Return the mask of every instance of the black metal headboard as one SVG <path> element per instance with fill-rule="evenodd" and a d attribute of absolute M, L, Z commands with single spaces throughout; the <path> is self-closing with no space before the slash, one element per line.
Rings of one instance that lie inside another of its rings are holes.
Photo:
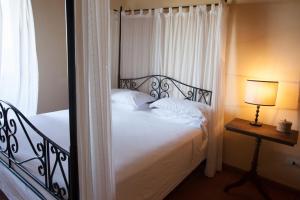
<path fill-rule="evenodd" d="M 139 90 L 143 86 L 148 86 L 145 84 L 149 84 L 149 91 L 150 95 L 158 99 L 166 97 L 170 97 L 170 93 L 173 88 L 186 99 L 193 101 L 201 102 L 211 106 L 212 95 L 212 91 L 207 90 L 188 85 L 169 77 L 162 75 L 150 75 L 146 76 L 137 78 L 133 78 L 119 79 L 119 87 L 126 89 Z"/>

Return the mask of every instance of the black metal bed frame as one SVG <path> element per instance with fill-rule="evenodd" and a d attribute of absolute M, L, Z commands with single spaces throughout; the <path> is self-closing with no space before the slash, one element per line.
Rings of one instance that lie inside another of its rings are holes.
<path fill-rule="evenodd" d="M 46 199 L 42 192 L 38 189 L 42 188 L 58 200 L 67 199 L 75 200 L 79 199 L 79 187 L 78 170 L 77 155 L 76 102 L 76 80 L 75 57 L 75 35 L 74 0 L 65 0 L 66 6 L 68 62 L 69 104 L 70 130 L 70 152 L 67 151 L 46 136 L 31 123 L 19 110 L 9 103 L 0 100 L 0 162 L 6 167 L 36 194 L 40 199 Z M 188 85 L 169 77 L 162 75 L 153 75 L 136 78 L 130 78 L 120 79 L 120 70 L 121 64 L 120 60 L 121 54 L 121 16 L 122 6 L 120 9 L 119 52 L 118 81 L 118 87 L 137 90 L 149 83 L 150 95 L 158 99 L 170 96 L 170 89 L 175 88 L 186 99 L 200 102 L 211 105 L 212 97 L 212 91 L 207 90 Z M 18 129 L 22 130 L 34 154 L 31 158 L 24 160 L 20 160 L 14 156 L 20 151 L 18 139 Z M 30 172 L 24 165 L 35 160 L 41 163 L 36 166 L 37 171 L 43 179 L 43 181 Z M 61 173 L 64 183 L 63 187 L 53 180 L 54 175 L 58 170 Z M 41 142 L 34 143 L 29 135 L 34 134 L 40 138 Z M 69 173 L 67 175 L 63 167 L 63 162 L 67 163 Z M 29 133 L 26 127 L 33 130 Z M 50 163 L 54 157 L 54 164 Z M 12 118 L 8 117 L 11 115 L 15 116 Z"/>
<path fill-rule="evenodd" d="M 46 136 L 33 125 L 19 110 L 9 103 L 0 100 L 0 152 L 2 156 L 0 162 L 16 175 L 16 176 L 37 194 L 42 199 L 46 199 L 37 188 L 24 177 L 24 174 L 32 179 L 40 186 L 46 190 L 57 199 L 69 199 L 69 189 L 70 191 L 68 176 L 65 171 L 63 165 L 69 162 L 70 153 L 58 145 Z M 17 158 L 18 153 L 21 152 L 19 140 L 21 136 L 20 133 L 24 134 L 22 143 L 25 143 L 24 138 L 32 151 L 33 155 L 25 159 L 21 158 Z M 38 173 L 43 179 L 43 181 L 31 172 L 25 165 L 31 162 L 35 160 L 39 163 L 35 166 Z M 58 184 L 60 183 L 55 182 L 53 178 L 56 173 L 61 174 L 64 182 L 63 186 Z M 33 133 L 35 138 L 39 136 L 38 141 L 32 141 Z"/>
<path fill-rule="evenodd" d="M 76 80 L 75 57 L 75 31 L 74 0 L 64 0 L 66 3 L 67 47 L 68 53 L 68 72 L 69 94 L 70 150 L 68 151 L 61 147 L 45 135 L 38 129 L 14 106 L 7 102 L 0 100 L 0 163 L 7 168 L 41 199 L 46 200 L 45 193 L 52 195 L 56 199 L 61 200 L 70 199 L 75 200 L 79 199 L 79 183 L 78 174 L 77 151 L 76 116 Z M 19 139 L 21 133 L 24 134 L 23 139 L 25 138 L 33 154 L 30 158 L 22 159 L 16 155 L 21 152 Z M 25 165 L 33 161 L 38 162 L 34 173 Z M 54 177 L 57 173 L 62 176 L 63 184 L 61 185 L 55 181 Z M 67 166 L 68 170 L 67 174 L 63 166 Z M 33 140 L 33 134 L 35 139 L 38 137 L 38 142 Z"/>
<path fill-rule="evenodd" d="M 128 78 L 119 80 L 119 88 L 138 90 L 142 88 L 143 86 L 146 87 L 150 95 L 157 99 L 166 97 L 170 97 L 170 93 L 174 91 L 173 88 L 185 99 L 199 102 L 204 103 L 211 106 L 212 96 L 212 91 L 195 87 L 181 82 L 170 77 L 163 75 L 150 75 L 146 76 L 137 78 Z"/>

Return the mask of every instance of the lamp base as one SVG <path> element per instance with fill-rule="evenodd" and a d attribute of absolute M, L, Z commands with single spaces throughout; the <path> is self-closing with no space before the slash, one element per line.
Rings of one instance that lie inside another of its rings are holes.
<path fill-rule="evenodd" d="M 260 105 L 257 105 L 256 113 L 255 117 L 255 121 L 250 122 L 250 125 L 258 127 L 261 127 L 262 125 L 262 123 L 259 123 L 258 120 Z"/>
<path fill-rule="evenodd" d="M 253 121 L 249 123 L 251 124 L 249 125 L 260 127 L 262 126 L 262 123 L 257 122 Z"/>

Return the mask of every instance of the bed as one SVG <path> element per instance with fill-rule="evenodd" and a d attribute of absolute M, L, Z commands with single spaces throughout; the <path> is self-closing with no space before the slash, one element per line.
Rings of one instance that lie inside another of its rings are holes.
<path fill-rule="evenodd" d="M 162 199 L 171 191 L 206 158 L 206 153 L 208 141 L 208 133 L 205 127 L 196 128 L 160 118 L 149 109 L 132 111 L 119 104 L 112 103 L 112 127 L 113 143 L 114 165 L 116 170 L 117 196 L 119 200 Z M 69 120 L 68 110 L 42 114 L 27 118 L 14 107 L 7 102 L 0 102 L 0 144 L 1 148 L 0 181 L 0 189 L 11 199 L 69 199 L 69 179 L 68 175 L 69 145 Z M 169 97 L 171 88 L 179 90 L 185 99 L 203 102 L 210 105 L 211 92 L 184 84 L 166 76 L 155 75 L 136 79 L 121 79 L 122 88 L 137 90 L 146 85 L 149 94 L 157 99 Z M 24 123 L 24 128 L 19 128 L 7 135 L 7 127 L 20 127 L 20 121 Z M 7 150 L 4 149 L 9 142 Z M 184 87 L 190 88 L 185 91 Z"/>

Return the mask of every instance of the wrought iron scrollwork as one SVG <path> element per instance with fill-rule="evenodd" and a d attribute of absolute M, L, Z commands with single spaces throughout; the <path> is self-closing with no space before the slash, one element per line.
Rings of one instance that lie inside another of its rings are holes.
<path fill-rule="evenodd" d="M 132 78 L 120 79 L 120 88 L 136 90 L 140 90 L 144 86 L 147 84 L 149 85 L 149 94 L 157 99 L 171 96 L 171 92 L 174 92 L 174 90 L 181 95 L 186 99 L 193 101 L 201 102 L 211 106 L 212 96 L 212 91 L 188 85 L 172 78 L 162 75 L 149 75 L 151 76 L 146 76 L 138 78 Z"/>
<path fill-rule="evenodd" d="M 25 179 L 20 172 L 24 173 L 34 181 L 57 199 L 69 199 L 69 183 L 67 171 L 64 166 L 68 167 L 70 153 L 58 145 L 41 132 L 16 108 L 12 105 L 4 101 L 0 101 L 0 152 L 2 156 L 0 158 L 1 163 L 8 168 L 14 173 L 27 185 L 32 188 L 37 195 L 43 199 L 45 199 L 38 189 L 34 188 L 28 179 Z M 24 144 L 25 142 L 31 153 L 28 158 L 26 158 L 17 155 L 20 153 L 25 153 L 21 147 L 21 143 Z M 63 181 L 58 182 L 54 180 L 56 175 L 61 176 Z M 34 162 L 35 169 L 26 167 L 30 162 Z"/>

